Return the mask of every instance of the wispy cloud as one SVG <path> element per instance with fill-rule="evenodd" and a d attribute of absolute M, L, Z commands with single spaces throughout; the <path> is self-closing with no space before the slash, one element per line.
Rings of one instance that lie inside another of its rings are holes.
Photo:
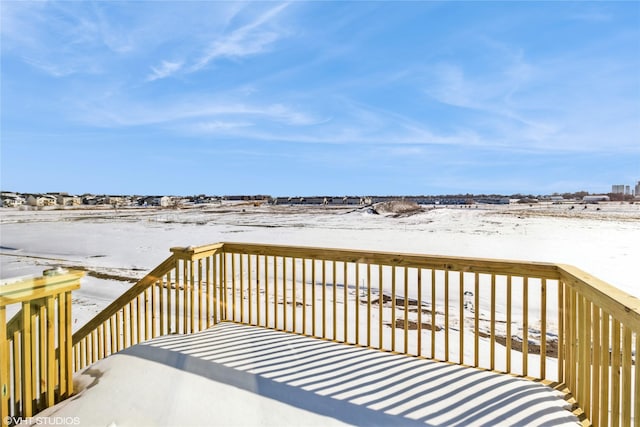
<path fill-rule="evenodd" d="M 168 61 L 162 61 L 159 67 L 151 66 L 152 73 L 147 77 L 147 81 L 152 81 L 165 78 L 173 74 L 181 69 L 183 64 L 181 61 L 172 62 Z"/>
<path fill-rule="evenodd" d="M 267 28 L 269 23 L 285 9 L 288 7 L 288 3 L 284 3 L 266 11 L 248 24 L 236 29 L 214 41 L 211 44 L 201 57 L 195 63 L 191 68 L 191 71 L 196 71 L 206 66 L 211 62 L 219 58 L 237 58 L 262 53 L 272 44 L 282 36 L 281 32 L 276 31 L 273 27 Z"/>
<path fill-rule="evenodd" d="M 56 77 L 63 77 L 71 75 L 77 72 L 77 66 L 73 64 L 58 64 L 45 61 L 38 59 L 25 56 L 23 59 L 24 62 L 38 69 L 51 76 Z"/>
<path fill-rule="evenodd" d="M 202 133 L 228 131 L 249 127 L 259 124 L 266 127 L 280 125 L 285 128 L 310 126 L 324 122 L 325 118 L 282 103 L 247 102 L 243 103 L 232 100 L 211 101 L 200 97 L 190 96 L 154 104 L 138 103 L 125 99 L 107 99 L 97 102 L 85 101 L 77 105 L 71 114 L 86 123 L 97 126 L 111 128 L 142 126 L 161 126 L 168 127 L 188 133 Z"/>
<path fill-rule="evenodd" d="M 289 3 L 283 3 L 267 10 L 256 17 L 246 24 L 234 29 L 232 24 L 233 18 L 241 14 L 242 10 L 234 10 L 227 19 L 227 23 L 221 31 L 210 35 L 213 40 L 200 50 L 192 53 L 183 61 L 173 61 L 163 60 L 159 66 L 151 66 L 151 73 L 147 78 L 148 82 L 169 77 L 179 72 L 192 73 L 202 70 L 212 63 L 219 59 L 237 59 L 249 56 L 261 54 L 269 51 L 274 43 L 286 35 L 286 31 L 274 25 L 274 19 L 288 7 Z"/>
<path fill-rule="evenodd" d="M 606 22 L 610 22 L 613 18 L 612 14 L 604 11 L 600 9 L 592 8 L 592 9 L 573 14 L 568 19 L 573 20 L 591 22 L 600 22 L 604 23 Z"/>
<path fill-rule="evenodd" d="M 424 92 L 430 99 L 457 109 L 458 127 L 461 131 L 477 135 L 475 144 L 479 146 L 496 147 L 517 151 L 522 150 L 560 152 L 598 152 L 613 148 L 629 152 L 637 152 L 640 147 L 634 137 L 640 130 L 640 125 L 637 121 L 638 105 L 629 104 L 626 92 L 638 90 L 637 81 L 615 63 L 607 61 L 608 47 L 603 39 L 600 45 L 591 45 L 591 50 L 571 51 L 569 59 L 564 51 L 561 58 L 551 54 L 529 58 L 522 48 L 510 46 L 507 42 L 500 43 L 485 37 L 477 40 L 484 49 L 483 55 L 492 57 L 491 63 L 479 69 L 466 60 L 454 61 L 443 61 L 421 69 Z M 636 124 L 627 118 L 636 116 Z M 599 103 L 597 98 L 608 101 Z M 602 141 L 610 141 L 607 146 Z"/>
<path fill-rule="evenodd" d="M 245 121 L 230 121 L 214 120 L 212 121 L 204 121 L 196 123 L 193 127 L 198 133 L 210 133 L 227 132 L 236 129 L 249 127 L 254 125 L 253 123 Z"/>
<path fill-rule="evenodd" d="M 66 2 L 2 2 L 2 26 L 3 49 L 21 58 L 24 62 L 45 72 L 54 77 L 62 77 L 79 73 L 94 73 L 102 68 L 107 61 L 106 57 L 113 53 L 120 54 L 128 52 L 132 49 L 132 41 L 126 29 L 121 27 L 114 27 L 113 22 L 102 10 L 102 6 L 96 3 L 70 4 Z"/>

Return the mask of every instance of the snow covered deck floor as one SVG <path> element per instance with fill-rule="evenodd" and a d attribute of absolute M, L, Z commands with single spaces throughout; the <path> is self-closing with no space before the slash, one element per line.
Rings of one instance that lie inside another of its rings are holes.
<path fill-rule="evenodd" d="M 578 419 L 566 409 L 568 405 L 560 393 L 541 384 L 515 377 L 358 347 L 261 328 L 230 323 L 222 323 L 208 330 L 190 335 L 171 335 L 150 340 L 102 360 L 77 374 L 76 379 L 83 390 L 78 395 L 43 412 L 39 416 L 63 416 L 78 417 L 82 425 L 316 425 L 320 426 L 353 424 L 357 425 L 498 426 L 557 426 L 578 424 Z"/>

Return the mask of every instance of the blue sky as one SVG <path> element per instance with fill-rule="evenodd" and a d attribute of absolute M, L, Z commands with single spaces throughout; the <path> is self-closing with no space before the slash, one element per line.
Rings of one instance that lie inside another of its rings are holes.
<path fill-rule="evenodd" d="M 571 191 L 609 192 L 612 184 L 631 184 L 640 179 L 640 2 L 339 2 L 268 2 L 158 1 L 110 2 L 60 1 L 21 2 L 1 1 L 1 189 L 28 192 L 62 191 L 122 194 L 252 194 L 291 195 L 336 194 L 549 193 Z"/>

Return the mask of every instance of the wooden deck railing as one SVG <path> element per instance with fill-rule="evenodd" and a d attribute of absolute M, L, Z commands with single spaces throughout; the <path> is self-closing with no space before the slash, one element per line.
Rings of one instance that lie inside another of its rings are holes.
<path fill-rule="evenodd" d="M 16 424 L 19 419 L 31 417 L 34 413 L 70 396 L 73 392 L 72 370 L 71 311 L 71 291 L 79 288 L 83 272 L 69 272 L 20 281 L 10 284 L 0 285 L 0 425 Z M 20 308 L 13 318 L 7 323 L 7 306 L 20 303 Z"/>
<path fill-rule="evenodd" d="M 635 367 L 640 344 L 640 301 L 571 266 L 553 264 L 346 250 L 233 243 L 221 243 L 197 248 L 173 248 L 169 258 L 73 335 L 75 371 L 135 343 L 164 334 L 196 332 L 222 321 L 232 321 L 491 370 L 542 381 L 566 392 L 586 424 L 640 426 L 640 372 Z"/>

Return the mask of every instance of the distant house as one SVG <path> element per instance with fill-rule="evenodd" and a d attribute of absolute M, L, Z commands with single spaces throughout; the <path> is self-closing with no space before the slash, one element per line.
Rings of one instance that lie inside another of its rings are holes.
<path fill-rule="evenodd" d="M 98 200 L 95 196 L 91 195 L 87 195 L 82 198 L 82 204 L 87 205 L 93 206 L 98 204 Z"/>
<path fill-rule="evenodd" d="M 126 196 L 114 195 L 109 195 L 105 196 L 105 204 L 115 206 L 124 206 L 129 204 L 130 203 L 130 199 Z"/>
<path fill-rule="evenodd" d="M 139 203 L 143 206 L 152 206 L 169 207 L 173 205 L 173 198 L 166 196 L 148 196 L 150 197 L 145 197 L 139 200 Z"/>
<path fill-rule="evenodd" d="M 306 204 L 317 205 L 321 205 L 324 203 L 325 197 L 321 196 L 308 196 L 310 197 L 305 197 L 305 202 Z"/>
<path fill-rule="evenodd" d="M 39 194 L 29 194 L 26 199 L 26 205 L 36 207 L 54 206 L 57 204 L 57 200 L 55 196 L 46 194 L 45 195 Z"/>
<path fill-rule="evenodd" d="M 0 206 L 5 207 L 17 207 L 25 204 L 27 199 L 15 193 L 11 193 L 3 192 L 0 196 L 1 201 Z"/>
<path fill-rule="evenodd" d="M 82 204 L 82 200 L 80 197 L 61 194 L 57 196 L 56 201 L 58 205 L 65 206 L 78 206 Z"/>

